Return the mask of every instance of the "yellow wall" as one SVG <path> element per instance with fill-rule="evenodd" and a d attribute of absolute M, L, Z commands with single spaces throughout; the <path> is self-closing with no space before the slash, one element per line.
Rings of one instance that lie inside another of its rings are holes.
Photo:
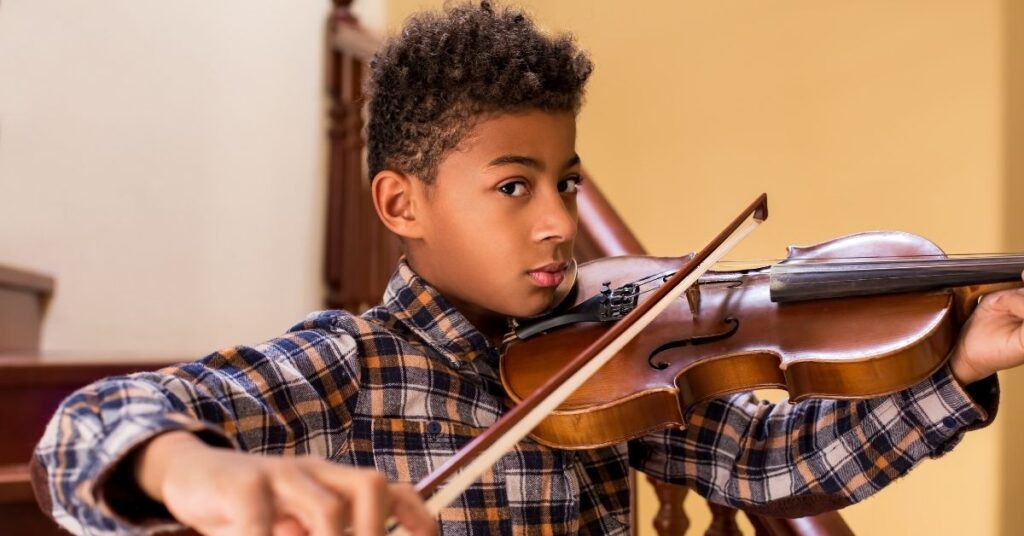
<path fill-rule="evenodd" d="M 849 232 L 872 229 L 901 229 L 924 235 L 951 252 L 985 252 L 1024 248 L 1021 220 L 1006 199 L 1024 200 L 1020 185 L 1024 161 L 1010 157 L 1006 122 L 1007 32 L 1010 8 L 995 0 L 854 2 L 836 0 L 700 2 L 648 2 L 630 5 L 604 0 L 522 1 L 545 27 L 573 31 L 598 65 L 580 121 L 579 150 L 586 166 L 652 253 L 675 254 L 697 248 L 759 192 L 768 191 L 772 211 L 769 222 L 748 239 L 733 258 L 773 258 L 784 254 L 785 245 L 812 243 Z M 858 534 L 998 534 L 1017 509 L 1007 491 L 1021 491 L 1014 479 L 1009 455 L 1024 447 L 1024 438 L 1006 434 L 1008 415 L 1024 405 L 1011 393 L 995 426 L 970 434 L 954 453 L 928 462 L 877 496 L 842 512 Z M 426 0 L 390 0 L 387 19 L 393 29 L 415 8 L 441 4 Z M 651 495 L 644 496 L 642 519 L 653 516 Z M 1007 385 L 1023 384 L 1017 372 L 1003 376 Z M 687 504 L 694 516 L 704 508 L 697 500 Z M 1017 166 L 1011 185 L 1007 164 Z M 1018 61 L 1015 79 L 1020 90 L 1021 74 Z M 1018 103 L 1015 124 L 1024 122 Z"/>
<path fill-rule="evenodd" d="M 1011 251 L 1024 251 L 1024 158 L 1024 87 L 1024 3 L 1013 0 L 1005 0 L 1004 5 L 1004 18 L 1002 26 L 1005 38 L 1004 57 L 1004 97 L 1005 107 L 1002 145 L 1005 156 L 1005 184 L 1003 236 L 1005 246 Z M 1001 484 L 998 492 L 1003 532 L 1008 534 L 1024 526 L 1024 511 L 1017 500 L 1024 495 L 1024 459 L 1019 455 L 1024 445 L 1024 375 L 1019 370 L 1009 374 L 1003 374 L 1003 398 L 1000 419 L 1002 426 L 1002 440 L 999 453 L 999 468 Z"/>

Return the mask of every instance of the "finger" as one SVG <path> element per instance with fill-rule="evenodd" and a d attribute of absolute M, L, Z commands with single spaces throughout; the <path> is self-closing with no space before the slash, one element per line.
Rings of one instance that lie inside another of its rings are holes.
<path fill-rule="evenodd" d="M 321 483 L 311 475 L 306 473 L 302 466 L 293 466 L 280 472 L 273 481 L 276 501 L 279 505 L 279 510 L 297 517 L 301 525 L 317 536 L 340 536 L 344 531 L 346 524 L 347 499 Z"/>
<path fill-rule="evenodd" d="M 1008 313 L 1018 319 L 1024 319 L 1024 288 L 1018 288 L 996 292 L 986 296 L 982 303 L 995 312 L 999 312 Z"/>
<path fill-rule="evenodd" d="M 304 536 L 310 533 L 304 528 L 302 523 L 294 517 L 289 515 L 284 517 L 279 517 L 274 523 L 272 530 L 273 536 Z"/>
<path fill-rule="evenodd" d="M 315 472 L 311 473 L 322 483 L 348 499 L 352 520 L 352 527 L 358 536 L 383 534 L 385 527 L 385 522 L 391 509 L 391 503 L 386 480 L 381 473 L 371 470 L 339 466 L 320 460 L 310 460 Z"/>
<path fill-rule="evenodd" d="M 414 487 L 408 484 L 390 484 L 389 489 L 392 499 L 392 512 L 402 526 L 414 534 L 421 535 L 433 535 L 437 533 L 437 524 L 434 518 L 430 513 L 422 499 L 416 491 Z"/>
<path fill-rule="evenodd" d="M 271 491 L 267 480 L 261 475 L 256 475 L 249 479 L 238 483 L 238 491 L 237 500 L 233 507 L 237 513 L 235 519 L 237 520 L 228 531 L 229 534 L 266 536 L 271 536 L 275 512 L 274 505 L 271 499 Z"/>
<path fill-rule="evenodd" d="M 349 493 L 354 493 L 352 504 L 352 525 L 357 535 L 373 536 L 382 534 L 385 529 L 385 524 L 391 509 L 391 503 L 390 496 L 387 491 L 387 482 L 383 475 L 374 471 L 368 471 L 353 479 L 354 489 Z"/>

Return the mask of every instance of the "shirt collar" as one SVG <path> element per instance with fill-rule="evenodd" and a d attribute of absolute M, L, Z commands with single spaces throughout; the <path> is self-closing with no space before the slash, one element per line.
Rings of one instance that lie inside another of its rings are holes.
<path fill-rule="evenodd" d="M 384 303 L 391 314 L 418 335 L 423 341 L 443 355 L 457 369 L 466 361 L 472 361 L 481 355 L 496 355 L 496 351 L 485 336 L 448 302 L 440 293 L 414 272 L 403 257 L 389 282 L 384 297 Z"/>

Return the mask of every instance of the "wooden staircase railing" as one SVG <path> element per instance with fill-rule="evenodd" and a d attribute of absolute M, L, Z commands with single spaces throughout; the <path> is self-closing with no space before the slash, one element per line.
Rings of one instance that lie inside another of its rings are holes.
<path fill-rule="evenodd" d="M 378 302 L 388 278 L 399 258 L 398 242 L 379 221 L 373 208 L 363 157 L 363 84 L 370 60 L 383 40 L 360 25 L 351 10 L 352 0 L 333 0 L 333 8 L 327 19 L 325 36 L 326 92 L 329 99 L 329 156 L 325 275 L 327 287 L 326 306 L 358 311 Z M 576 260 L 583 261 L 613 255 L 644 254 L 643 247 L 596 186 L 591 177 L 578 198 L 579 228 L 575 248 Z M 853 535 L 836 511 L 820 515 L 797 519 L 769 518 L 747 514 L 758 536 Z M 690 525 L 681 506 L 688 488 L 650 479 L 661 502 L 654 524 L 659 536 L 683 534 Z M 740 534 L 735 518 L 737 510 L 712 504 L 713 521 L 704 534 L 719 536 Z M 638 526 L 634 507 L 633 527 Z"/>

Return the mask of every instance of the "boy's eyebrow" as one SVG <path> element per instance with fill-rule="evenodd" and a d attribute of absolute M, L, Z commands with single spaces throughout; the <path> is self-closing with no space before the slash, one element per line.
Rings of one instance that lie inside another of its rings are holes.
<path fill-rule="evenodd" d="M 491 161 L 487 167 L 492 167 L 517 164 L 538 170 L 542 170 L 544 166 L 539 160 L 531 157 L 522 155 L 507 154 L 498 157 Z M 574 154 L 567 162 L 563 168 L 569 168 L 579 164 L 581 160 L 578 154 Z"/>

